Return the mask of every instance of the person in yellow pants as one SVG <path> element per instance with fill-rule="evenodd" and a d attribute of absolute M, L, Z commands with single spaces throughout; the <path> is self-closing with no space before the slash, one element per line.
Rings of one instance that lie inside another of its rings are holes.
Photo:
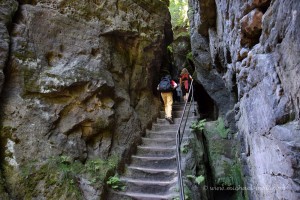
<path fill-rule="evenodd" d="M 173 124 L 172 114 L 173 96 L 173 91 L 177 86 L 176 82 L 173 80 L 172 80 L 170 75 L 166 75 L 166 76 L 162 78 L 160 83 L 157 88 L 161 93 L 161 96 L 163 100 L 164 104 L 165 115 L 165 119 L 171 124 Z"/>
<path fill-rule="evenodd" d="M 172 117 L 172 113 L 173 97 L 173 92 L 161 92 L 161 96 L 163 100 L 164 104 L 165 116 L 166 120 L 169 121 L 170 124 L 173 124 L 174 123 Z"/>

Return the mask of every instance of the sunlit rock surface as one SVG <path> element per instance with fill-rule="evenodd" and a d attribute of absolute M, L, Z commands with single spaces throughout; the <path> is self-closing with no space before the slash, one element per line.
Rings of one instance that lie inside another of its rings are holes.
<path fill-rule="evenodd" d="M 300 85 L 299 72 L 300 54 L 300 40 L 299 36 L 300 26 L 300 1 L 292 0 L 288 2 L 267 0 L 261 1 L 248 0 L 244 1 L 206 0 L 202 1 L 190 0 L 191 6 L 191 40 L 194 57 L 196 61 L 197 79 L 204 87 L 219 108 L 221 115 L 234 109 L 237 128 L 236 137 L 242 139 L 241 160 L 244 166 L 243 170 L 250 199 L 299 199 L 299 144 L 299 119 L 300 95 L 299 91 Z"/>

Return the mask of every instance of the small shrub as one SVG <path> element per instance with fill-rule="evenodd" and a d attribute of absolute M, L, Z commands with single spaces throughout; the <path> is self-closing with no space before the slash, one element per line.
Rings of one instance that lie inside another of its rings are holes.
<path fill-rule="evenodd" d="M 187 178 L 189 178 L 193 180 L 194 181 L 199 185 L 205 180 L 205 177 L 201 175 L 196 177 L 197 176 L 191 175 L 187 175 Z"/>
<path fill-rule="evenodd" d="M 202 119 L 204 120 L 201 120 L 197 122 L 193 122 L 190 127 L 192 129 L 196 131 L 200 131 L 204 130 L 205 126 L 206 119 Z"/>
<path fill-rule="evenodd" d="M 216 130 L 220 136 L 224 139 L 226 139 L 228 136 L 228 132 L 229 134 L 230 129 L 226 128 L 224 122 L 223 118 L 219 118 L 217 123 Z"/>
<path fill-rule="evenodd" d="M 195 180 L 198 185 L 199 185 L 205 180 L 204 176 L 201 175 L 197 177 L 196 176 Z"/>
<path fill-rule="evenodd" d="M 187 154 L 189 150 L 188 146 L 189 148 L 189 144 L 184 144 L 183 146 L 182 144 L 181 151 L 182 153 Z"/>
<path fill-rule="evenodd" d="M 111 169 L 115 169 L 118 162 L 118 158 L 116 155 L 112 155 L 112 156 L 107 159 L 109 160 L 96 159 L 87 161 L 86 165 L 85 166 L 85 172 L 86 172 L 90 175 L 91 179 L 90 178 L 91 183 L 96 184 L 100 184 L 104 181 L 107 171 L 109 171 Z"/>
<path fill-rule="evenodd" d="M 123 182 L 121 182 L 120 178 L 117 175 L 109 177 L 108 181 L 106 182 L 112 189 L 117 190 L 121 190 L 121 191 L 125 190 L 125 186 L 126 187 Z"/>
<path fill-rule="evenodd" d="M 168 47 L 167 45 L 167 50 L 171 53 L 173 53 L 173 49 L 171 45 L 169 45 Z"/>
<path fill-rule="evenodd" d="M 192 60 L 193 62 L 193 56 L 192 52 L 190 52 L 186 55 L 186 59 Z"/>
<path fill-rule="evenodd" d="M 175 197 L 173 198 L 171 199 L 173 200 L 180 200 L 180 197 Z M 190 200 L 189 196 L 185 194 L 186 195 L 184 195 L 186 200 Z"/>

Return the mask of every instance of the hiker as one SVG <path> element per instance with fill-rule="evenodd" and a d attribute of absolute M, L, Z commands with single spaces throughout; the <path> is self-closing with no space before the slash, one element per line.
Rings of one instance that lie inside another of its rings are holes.
<path fill-rule="evenodd" d="M 192 79 L 192 78 L 187 69 L 185 68 L 183 68 L 180 75 L 180 86 L 185 103 L 187 100 L 188 102 L 189 90 L 190 82 Z"/>
<path fill-rule="evenodd" d="M 171 124 L 173 124 L 172 114 L 173 96 L 173 91 L 177 86 L 176 82 L 173 80 L 172 80 L 170 75 L 163 76 L 157 88 L 157 90 L 161 92 L 161 96 L 163 100 L 164 104 L 165 115 L 165 119 Z"/>

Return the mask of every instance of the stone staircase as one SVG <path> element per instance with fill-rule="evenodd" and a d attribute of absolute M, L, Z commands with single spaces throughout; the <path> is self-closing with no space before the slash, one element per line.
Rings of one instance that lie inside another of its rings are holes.
<path fill-rule="evenodd" d="M 174 124 L 169 124 L 169 122 L 164 119 L 164 111 L 161 111 L 160 116 L 155 123 L 153 123 L 151 130 L 147 130 L 145 137 L 142 138 L 142 144 L 137 147 L 137 153 L 131 157 L 131 161 L 130 165 L 126 166 L 125 173 L 119 178 L 126 186 L 125 191 L 110 191 L 108 199 L 112 200 L 116 199 L 123 200 L 133 199 L 142 200 L 169 200 L 176 199 L 179 195 L 177 180 L 176 148 L 176 135 L 182 113 L 185 104 L 173 104 L 173 116 Z M 195 121 L 199 118 L 193 114 L 191 109 L 191 113 L 190 113 L 183 141 L 192 138 L 191 130 L 189 127 L 192 121 Z"/>

